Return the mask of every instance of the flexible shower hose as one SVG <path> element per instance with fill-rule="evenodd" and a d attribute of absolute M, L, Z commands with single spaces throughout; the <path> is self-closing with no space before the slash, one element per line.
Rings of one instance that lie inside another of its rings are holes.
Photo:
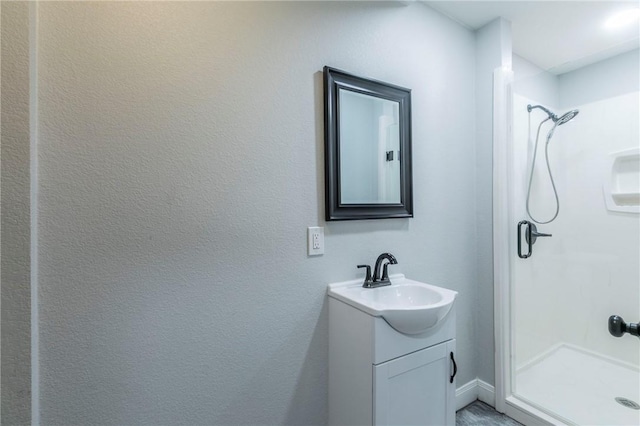
<path fill-rule="evenodd" d="M 547 221 L 539 221 L 532 216 L 529 206 L 532 182 L 535 166 L 540 131 L 543 124 L 551 118 L 548 118 L 543 120 L 538 127 L 534 150 L 534 154 L 531 169 L 528 186 L 526 202 L 526 211 L 530 218 L 535 222 L 539 224 L 547 224 L 555 220 L 559 212 L 559 200 L 548 157 L 548 147 L 551 138 L 558 123 L 554 123 L 554 125 L 547 136 L 545 147 L 545 158 L 548 171 L 556 202 L 556 208 L 555 213 L 551 219 Z"/>

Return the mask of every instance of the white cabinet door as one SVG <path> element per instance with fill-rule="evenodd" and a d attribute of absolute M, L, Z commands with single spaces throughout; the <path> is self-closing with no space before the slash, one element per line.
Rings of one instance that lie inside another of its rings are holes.
<path fill-rule="evenodd" d="M 431 347 L 373 366 L 374 397 L 373 412 L 374 425 L 380 426 L 419 425 L 455 425 L 455 395 L 454 362 L 452 357 L 455 353 L 455 338 Z"/>

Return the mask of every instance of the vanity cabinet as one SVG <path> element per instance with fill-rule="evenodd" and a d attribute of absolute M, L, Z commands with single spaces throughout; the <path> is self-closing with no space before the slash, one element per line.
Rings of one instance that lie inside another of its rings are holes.
<path fill-rule="evenodd" d="M 370 315 L 330 296 L 329 301 L 329 425 L 455 425 L 455 304 L 445 318 L 434 327 L 421 334 L 415 335 L 402 334 L 391 327 L 383 318 Z"/>
<path fill-rule="evenodd" d="M 453 425 L 455 421 L 455 389 L 449 382 L 451 373 L 450 368 L 451 363 L 450 354 L 455 352 L 455 338 L 446 342 L 373 366 L 373 424 L 380 425 Z"/>

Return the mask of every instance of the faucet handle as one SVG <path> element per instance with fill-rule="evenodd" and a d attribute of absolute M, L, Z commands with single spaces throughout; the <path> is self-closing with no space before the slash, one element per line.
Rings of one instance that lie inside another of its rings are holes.
<path fill-rule="evenodd" d="M 372 283 L 371 270 L 371 266 L 362 264 L 363 265 L 357 265 L 357 268 L 366 268 L 366 276 L 364 282 L 363 287 L 370 287 Z"/>

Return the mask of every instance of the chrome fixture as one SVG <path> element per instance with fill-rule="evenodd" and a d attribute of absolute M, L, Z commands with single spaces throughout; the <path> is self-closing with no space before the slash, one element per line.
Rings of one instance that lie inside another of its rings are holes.
<path fill-rule="evenodd" d="M 532 220 L 539 224 L 546 224 L 551 222 L 557 218 L 559 211 L 560 205 L 554 179 L 551 170 L 548 157 L 548 146 L 550 141 L 557 126 L 562 125 L 572 120 L 580 112 L 577 109 L 569 111 L 561 116 L 559 117 L 554 113 L 548 109 L 540 105 L 533 105 L 528 104 L 527 109 L 529 113 L 536 108 L 540 109 L 547 113 L 548 117 L 539 124 L 536 136 L 533 158 L 529 180 L 526 202 L 526 207 L 527 213 Z M 546 221 L 541 221 L 534 218 L 530 211 L 529 204 L 532 182 L 536 159 L 540 131 L 543 123 L 551 119 L 554 124 L 547 136 L 545 148 L 545 159 L 549 176 L 553 190 L 556 203 L 556 211 L 552 218 Z"/>
<path fill-rule="evenodd" d="M 563 115 L 555 120 L 558 126 L 566 123 L 572 120 L 579 112 L 580 111 L 576 109 L 568 112 Z"/>
<path fill-rule="evenodd" d="M 535 105 L 533 106 L 529 104 L 527 107 L 527 111 L 530 113 L 533 109 L 538 108 L 542 110 L 547 113 L 549 117 L 552 121 L 558 125 L 562 125 L 571 120 L 579 113 L 579 110 L 572 110 L 566 113 L 559 117 L 548 109 L 540 105 Z"/>
<path fill-rule="evenodd" d="M 394 255 L 390 253 L 382 253 L 377 259 L 375 265 L 373 276 L 371 274 L 371 266 L 363 264 L 361 265 L 357 265 L 358 268 L 366 268 L 366 276 L 363 285 L 366 288 L 374 288 L 383 286 L 392 285 L 388 275 L 388 266 L 397 264 L 398 263 Z M 380 269 L 382 265 L 382 277 L 380 274 Z M 387 263 L 382 264 L 386 259 Z"/>

